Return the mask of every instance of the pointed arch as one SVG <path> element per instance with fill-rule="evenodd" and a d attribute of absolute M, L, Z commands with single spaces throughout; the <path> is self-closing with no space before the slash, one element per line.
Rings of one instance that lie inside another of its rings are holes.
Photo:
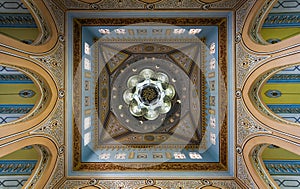
<path fill-rule="evenodd" d="M 13 152 L 21 148 L 31 145 L 36 145 L 38 150 L 39 150 L 40 156 L 40 157 L 33 171 L 32 170 L 32 174 L 27 181 L 24 186 L 24 188 L 30 187 L 39 188 L 44 188 L 50 178 L 53 171 L 54 170 L 58 155 L 57 148 L 54 142 L 47 138 L 39 136 L 26 136 L 28 137 L 19 138 L 3 144 L 4 143 L 0 144 L 1 151 L 0 152 L 0 157 L 4 156 Z"/>
<path fill-rule="evenodd" d="M 24 131 L 33 127 L 44 120 L 52 111 L 56 103 L 58 91 L 54 81 L 52 77 L 43 68 L 32 62 L 17 56 L 10 56 L 12 55 L 2 53 L 0 57 L 0 64 L 6 65 L 20 69 L 27 70 L 35 74 L 36 78 L 37 77 L 35 82 L 39 83 L 42 89 L 41 89 L 43 97 L 42 97 L 40 103 L 39 101 L 40 106 L 35 110 L 38 110 L 35 115 L 33 115 L 29 118 L 21 122 L 17 122 L 13 124 L 6 125 L 0 126 L 0 138 L 6 136 L 16 133 Z"/>
<path fill-rule="evenodd" d="M 46 6 L 45 5 L 43 1 L 24 0 L 25 5 L 27 6 L 33 16 L 36 23 L 39 31 L 39 35 L 32 45 L 26 44 L 22 42 L 9 37 L 2 34 L 0 34 L 1 39 L 1 43 L 0 46 L 7 47 L 11 49 L 13 49 L 24 52 L 35 53 L 39 54 L 40 53 L 46 52 L 50 50 L 56 45 L 58 38 L 58 33 L 55 22 L 50 12 Z"/>
<path fill-rule="evenodd" d="M 295 52 L 287 56 L 282 56 L 267 62 L 252 72 L 247 79 L 242 90 L 243 92 L 243 98 L 245 106 L 246 106 L 251 114 L 266 126 L 275 130 L 280 131 L 284 133 L 288 133 L 300 137 L 300 128 L 297 124 L 289 123 L 286 121 L 281 120 L 276 118 L 270 111 L 266 110 L 265 106 L 261 103 L 258 97 L 258 94 L 261 83 L 269 76 L 277 70 L 282 69 L 288 66 L 294 65 L 299 63 L 300 53 Z"/>
<path fill-rule="evenodd" d="M 300 46 L 299 42 L 300 40 L 300 35 L 295 36 L 280 42 L 281 43 L 270 44 L 266 43 L 262 38 L 260 35 L 260 31 L 263 23 L 269 12 L 277 1 L 272 0 L 268 0 L 266 1 L 257 1 L 249 12 L 249 13 L 244 24 L 242 32 L 242 38 L 244 43 L 251 51 L 261 53 L 274 53 L 288 49 L 292 49 Z"/>
<path fill-rule="evenodd" d="M 32 75 L 27 72 L 3 65 L 2 66 L 0 62 L 0 77 L 1 75 L 0 84 L 0 125 L 20 121 L 31 115 L 35 110 L 38 106 L 38 105 L 41 100 L 42 93 L 41 88 L 37 83 Z"/>
<path fill-rule="evenodd" d="M 275 116 L 279 119 L 286 121 L 285 122 L 297 124 L 300 126 L 300 94 L 299 90 L 300 86 L 300 60 L 299 64 L 287 67 L 282 70 L 276 70 L 275 74 L 270 74 L 260 86 L 258 93 L 258 97 L 262 104 L 270 113 Z"/>
<path fill-rule="evenodd" d="M 299 142 L 295 142 L 282 138 L 272 135 L 267 135 L 263 136 L 256 136 L 251 138 L 246 141 L 245 142 L 243 146 L 243 158 L 246 166 L 257 186 L 265 186 L 264 188 L 270 187 L 271 188 L 278 188 L 278 186 L 274 180 L 272 178 L 265 166 L 262 160 L 261 154 L 266 147 L 271 144 L 273 144 L 280 147 L 285 149 L 298 155 L 300 155 L 300 146 Z"/>

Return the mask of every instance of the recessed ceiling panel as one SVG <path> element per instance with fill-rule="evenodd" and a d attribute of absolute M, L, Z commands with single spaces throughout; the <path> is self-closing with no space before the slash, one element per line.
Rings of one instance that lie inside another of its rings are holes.
<path fill-rule="evenodd" d="M 88 171 L 107 172 L 117 170 L 137 171 L 142 169 L 152 171 L 159 170 L 174 171 L 178 170 L 191 171 L 196 170 L 224 171 L 228 170 L 227 101 L 226 78 L 227 58 L 227 34 L 226 17 L 218 18 L 145 18 L 141 19 L 133 18 L 76 18 L 73 23 L 73 86 L 74 92 L 73 105 L 74 113 L 72 149 L 72 170 L 79 173 Z"/>

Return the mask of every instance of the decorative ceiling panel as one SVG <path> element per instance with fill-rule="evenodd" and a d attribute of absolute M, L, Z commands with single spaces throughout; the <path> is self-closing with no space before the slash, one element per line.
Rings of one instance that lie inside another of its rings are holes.
<path fill-rule="evenodd" d="M 83 170 L 98 171 L 111 171 L 116 169 L 129 170 L 139 170 L 143 168 L 149 170 L 163 169 L 168 170 L 228 170 L 227 154 L 228 135 L 226 105 L 226 81 L 218 81 L 226 77 L 227 57 L 227 32 L 226 17 L 212 18 L 197 18 L 127 18 L 105 19 L 93 18 L 85 19 L 77 18 L 72 27 L 74 43 L 73 48 L 73 68 L 75 94 L 74 99 L 73 146 L 73 169 L 79 176 Z M 76 86 L 81 86 L 88 82 L 93 87 L 85 88 Z M 218 41 L 218 36 L 224 37 L 222 41 Z M 166 111 L 161 108 L 169 104 Z M 218 92 L 222 92 L 222 96 L 218 96 Z M 170 90 L 175 90 L 168 96 Z M 116 149 L 123 149 L 119 153 Z M 209 155 L 214 152 L 214 156 Z"/>
<path fill-rule="evenodd" d="M 66 9 L 80 9 L 103 10 L 166 10 L 170 9 L 185 10 L 183 9 L 190 10 L 204 10 L 211 9 L 215 10 L 222 9 L 232 9 L 241 4 L 244 0 L 184 0 L 175 0 L 177 1 L 169 0 L 104 0 L 93 3 L 89 3 L 75 0 L 60 0 L 59 4 L 63 5 Z"/>
<path fill-rule="evenodd" d="M 34 78 L 48 83 L 49 87 L 45 94 L 50 94 L 50 100 L 44 102 L 40 113 L 34 114 L 33 119 L 0 128 L 0 156 L 11 150 L 15 150 L 21 146 L 36 145 L 43 153 L 42 161 L 36 166 L 36 171 L 23 186 L 37 188 L 221 188 L 262 188 L 266 186 L 278 187 L 275 181 L 266 174 L 267 170 L 260 160 L 260 148 L 267 143 L 272 143 L 299 154 L 299 126 L 262 111 L 262 107 L 268 108 L 259 101 L 258 89 L 268 76 L 285 68 L 299 64 L 299 35 L 275 44 L 262 44 L 254 41 L 265 18 L 274 5 L 288 4 L 282 1 L 230 0 L 211 1 L 193 0 L 172 1 L 168 0 L 153 1 L 131 0 L 82 0 L 38 1 L 26 0 L 22 3 L 29 5 L 37 19 L 42 25 L 45 38 L 37 46 L 15 42 L 4 37 L 1 41 L 1 63 L 8 63 L 19 69 L 32 70 Z M 288 1 L 289 6 L 296 1 Z"/>

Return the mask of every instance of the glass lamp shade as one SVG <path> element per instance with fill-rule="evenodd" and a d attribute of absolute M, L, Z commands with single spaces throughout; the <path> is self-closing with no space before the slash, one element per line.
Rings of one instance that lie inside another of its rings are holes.
<path fill-rule="evenodd" d="M 160 72 L 156 74 L 156 78 L 159 79 L 157 80 L 162 82 L 160 83 L 169 83 L 169 80 L 167 75 L 161 72 Z"/>
<path fill-rule="evenodd" d="M 171 100 L 175 95 L 175 90 L 173 86 L 172 85 L 168 85 L 168 86 L 165 91 L 165 95 L 169 97 Z"/>
<path fill-rule="evenodd" d="M 148 120 L 154 120 L 159 116 L 159 112 L 155 110 L 150 110 L 152 109 L 148 110 L 148 112 L 143 116 Z"/>
<path fill-rule="evenodd" d="M 164 114 L 170 111 L 171 107 L 171 103 L 169 100 L 168 102 L 164 102 L 160 108 L 159 109 L 159 113 Z"/>
<path fill-rule="evenodd" d="M 123 94 L 123 98 L 126 104 L 130 104 L 130 103 L 133 99 L 133 92 L 132 94 L 131 89 L 127 89 Z"/>
<path fill-rule="evenodd" d="M 139 106 L 135 100 L 131 101 L 129 109 L 131 114 L 138 117 L 143 115 L 144 114 L 144 110 Z"/>
<path fill-rule="evenodd" d="M 154 71 L 153 71 L 150 69 L 145 69 L 140 72 L 140 76 L 142 76 L 146 79 L 150 79 L 150 78 L 154 77 L 155 74 Z"/>
<path fill-rule="evenodd" d="M 142 78 L 138 75 L 134 75 L 130 77 L 127 82 L 127 87 L 130 89 L 136 86 L 138 82 L 139 83 L 140 82 Z"/>

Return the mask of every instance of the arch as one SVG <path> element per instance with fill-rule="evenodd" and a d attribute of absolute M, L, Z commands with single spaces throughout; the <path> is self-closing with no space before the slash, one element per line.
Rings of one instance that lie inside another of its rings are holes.
<path fill-rule="evenodd" d="M 27 137 L 20 138 L 13 140 L 9 142 L 0 144 L 1 151 L 0 152 L 0 157 L 4 156 L 13 152 L 21 148 L 31 145 L 38 145 L 38 148 L 40 152 L 40 157 L 31 175 L 26 183 L 25 182 L 24 188 L 26 188 L 30 186 L 34 186 L 34 188 L 43 188 L 47 183 L 55 167 L 56 162 L 58 155 L 56 146 L 49 138 L 31 136 L 27 136 Z"/>
<path fill-rule="evenodd" d="M 276 58 L 278 59 L 270 60 L 262 65 L 252 72 L 246 80 L 242 90 L 244 103 L 247 108 L 251 114 L 268 127 L 284 133 L 289 133 L 296 136 L 300 136 L 300 127 L 295 124 L 282 121 L 271 116 L 267 116 L 268 112 L 264 111 L 264 106 L 261 105 L 261 102 L 257 101 L 256 104 L 253 99 L 258 97 L 258 93 L 253 90 L 254 89 L 258 90 L 260 85 L 262 85 L 258 83 L 264 81 L 266 73 L 268 76 L 276 71 L 276 69 L 281 69 L 285 67 L 293 65 L 298 64 L 300 57 L 300 53 L 295 53 L 288 56 L 283 56 Z"/>
<path fill-rule="evenodd" d="M 249 139 L 244 143 L 243 148 L 243 153 L 242 151 L 244 161 L 246 166 L 257 186 L 265 186 L 265 188 L 270 187 L 279 187 L 276 183 L 272 178 L 268 172 L 265 166 L 262 162 L 261 154 L 266 147 L 270 144 L 273 144 L 280 147 L 285 149 L 298 155 L 300 155 L 300 150 L 299 152 L 300 144 L 285 139 L 270 135 L 266 135 L 264 136 L 256 136 Z M 269 182 L 267 184 L 262 178 L 264 175 L 264 179 Z M 257 165 L 261 167 L 257 168 Z M 253 155 L 255 156 L 253 159 Z M 253 162 L 255 162 L 256 166 Z M 259 174 L 258 172 L 259 169 Z"/>
<path fill-rule="evenodd" d="M 300 85 L 300 64 L 297 64 L 279 71 L 277 71 L 273 74 L 272 74 L 263 82 L 259 88 L 258 95 L 260 100 L 267 110 L 272 114 L 278 117 L 278 119 L 282 119 L 287 122 L 291 123 L 300 124 L 300 95 L 299 91 Z"/>
<path fill-rule="evenodd" d="M 17 150 L 10 154 L 0 157 L 0 188 L 13 187 L 19 188 L 23 186 L 33 172 L 32 171 L 35 167 L 36 166 L 39 159 L 40 159 L 39 154 L 39 150 L 35 149 L 35 147 L 33 146 L 25 146 L 27 147 L 23 148 Z"/>
<path fill-rule="evenodd" d="M 36 23 L 38 27 L 39 33 L 40 33 L 33 45 L 26 44 L 22 42 L 9 37 L 2 34 L 0 34 L 1 39 L 1 43 L 0 45 L 6 47 L 13 49 L 17 49 L 19 51 L 23 51 L 33 53 L 41 53 L 46 52 L 50 50 L 54 47 L 57 42 L 58 37 L 57 30 L 55 22 L 53 18 L 43 1 L 29 1 L 28 4 L 25 0 L 24 3 L 28 8 L 33 16 Z"/>
<path fill-rule="evenodd" d="M 35 80 L 33 76 L 26 72 L 10 67 L 0 65 L 0 74 L 3 79 L 0 83 L 1 98 L 0 101 L 1 110 L 0 115 L 1 115 L 0 124 L 1 125 L 13 122 L 18 122 L 31 115 L 37 108 L 42 95 L 41 87 L 39 85 Z"/>
<path fill-rule="evenodd" d="M 30 61 L 21 58 L 16 56 L 12 56 L 7 54 L 1 54 L 0 59 L 0 63 L 6 65 L 17 68 L 22 69 L 28 70 L 36 74 L 45 84 L 45 88 L 48 92 L 47 93 L 48 97 L 42 97 L 43 102 L 40 103 L 41 105 L 37 114 L 22 122 L 17 122 L 13 124 L 5 125 L 0 127 L 0 137 L 8 136 L 15 133 L 24 131 L 31 128 L 35 126 L 46 118 L 50 113 L 53 109 L 56 103 L 58 91 L 56 87 L 55 83 L 52 77 L 41 67 Z"/>
<path fill-rule="evenodd" d="M 263 23 L 266 17 L 273 6 L 276 2 L 276 1 L 271 2 L 273 1 L 267 0 L 269 1 L 257 1 L 249 12 L 249 13 L 245 21 L 242 31 L 242 38 L 245 45 L 251 50 L 255 52 L 262 53 L 274 53 L 278 51 L 282 51 L 288 48 L 293 49 L 291 48 L 299 47 L 300 35 L 297 35 L 283 41 L 279 43 L 271 44 L 267 44 L 265 41 L 265 44 L 260 44 L 259 42 L 255 42 L 252 36 L 251 37 L 251 33 L 253 33 L 257 36 L 258 40 L 263 42 L 262 38 L 259 33 Z"/>
<path fill-rule="evenodd" d="M 293 188 L 298 188 L 296 187 L 300 185 L 299 181 L 298 167 L 300 163 L 300 155 L 297 155 L 289 151 L 279 147 L 275 145 L 268 145 L 263 151 L 262 149 L 261 157 L 263 161 L 264 162 L 262 162 L 268 171 L 272 178 L 277 184 L 280 188 L 284 187 Z"/>

